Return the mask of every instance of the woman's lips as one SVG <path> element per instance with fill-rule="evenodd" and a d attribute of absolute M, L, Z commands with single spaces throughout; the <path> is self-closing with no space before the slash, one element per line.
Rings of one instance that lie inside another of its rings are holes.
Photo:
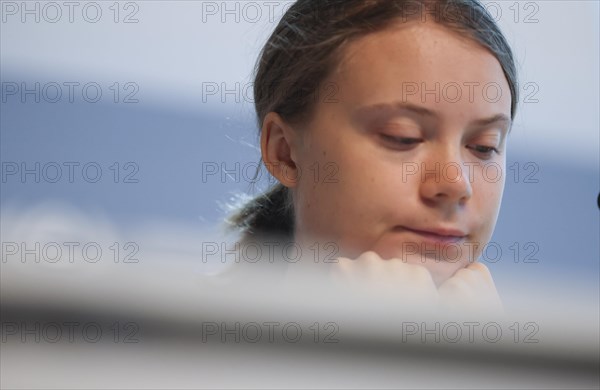
<path fill-rule="evenodd" d="M 415 228 L 397 225 L 393 228 L 390 235 L 388 235 L 377 243 L 372 249 L 376 252 L 383 258 L 388 259 L 397 258 L 412 264 L 429 264 L 432 268 L 431 264 L 440 263 L 454 264 L 463 261 L 467 252 L 465 252 L 465 246 L 470 237 L 468 233 L 460 229 L 446 226 L 428 227 L 421 227 Z"/>
<path fill-rule="evenodd" d="M 419 236 L 420 240 L 424 242 L 440 245 L 456 244 L 460 243 L 466 239 L 467 235 L 466 233 L 458 229 L 448 228 L 419 228 L 419 229 L 404 227 L 398 227 L 403 230 Z"/>

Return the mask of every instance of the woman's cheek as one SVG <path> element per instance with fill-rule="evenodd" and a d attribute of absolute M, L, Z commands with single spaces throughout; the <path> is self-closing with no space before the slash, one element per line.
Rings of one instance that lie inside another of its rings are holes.
<path fill-rule="evenodd" d="M 357 201 L 348 195 L 356 191 L 353 187 L 356 181 L 346 179 L 347 175 L 352 175 L 351 167 L 339 160 L 330 151 L 327 153 L 317 152 L 308 160 L 304 164 L 301 169 L 303 173 L 299 179 L 296 191 L 296 208 L 297 228 L 302 229 L 305 233 L 328 239 L 337 236 L 345 224 L 349 224 L 352 217 L 347 210 L 353 207 L 352 202 Z"/>
<path fill-rule="evenodd" d="M 472 205 L 472 212 L 479 222 L 473 240 L 478 246 L 477 258 L 479 256 L 492 237 L 493 233 L 499 213 L 504 185 L 504 180 L 493 181 L 491 180 L 481 180 L 474 183 Z"/>

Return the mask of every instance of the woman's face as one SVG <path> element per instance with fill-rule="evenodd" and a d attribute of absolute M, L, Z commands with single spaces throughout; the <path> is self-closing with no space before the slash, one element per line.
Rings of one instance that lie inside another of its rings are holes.
<path fill-rule="evenodd" d="M 294 161 L 301 170 L 298 180 L 293 187 L 296 218 L 296 239 L 300 241 L 338 244 L 339 256 L 356 257 L 369 249 L 385 259 L 395 258 L 427 267 L 438 285 L 476 259 L 491 237 L 497 218 L 504 186 L 506 136 L 510 126 L 511 98 L 509 87 L 497 58 L 482 47 L 436 24 L 414 22 L 366 36 L 353 42 L 345 48 L 342 62 L 328 80 L 311 121 L 299 130 L 293 152 Z"/>

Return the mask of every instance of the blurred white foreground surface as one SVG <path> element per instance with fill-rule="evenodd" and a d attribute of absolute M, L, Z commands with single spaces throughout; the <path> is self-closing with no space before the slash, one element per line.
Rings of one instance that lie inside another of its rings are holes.
<path fill-rule="evenodd" d="M 2 388 L 423 388 L 598 388 L 599 342 L 598 308 L 581 300 L 574 301 L 567 292 L 546 289 L 548 285 L 534 282 L 513 293 L 505 301 L 506 314 L 500 315 L 467 312 L 443 313 L 420 305 L 418 297 L 400 304 L 396 296 L 348 294 L 312 277 L 291 286 L 274 274 L 263 278 L 258 266 L 236 280 L 214 276 L 224 264 L 204 262 L 201 243 L 213 239 L 206 231 L 163 225 L 159 228 L 146 227 L 125 233 L 117 231 L 109 222 L 92 221 L 64 210 L 44 215 L 37 210 L 29 215 L 4 212 L 2 220 L 3 251 L 1 269 L 2 343 L 0 362 Z M 75 242 L 73 255 L 65 252 L 57 258 L 49 242 L 64 247 L 64 242 Z M 40 250 L 23 257 L 8 243 L 25 244 L 28 250 L 40 243 Z M 102 256 L 93 263 L 94 248 L 101 248 Z M 80 249 L 93 241 L 87 254 Z"/>

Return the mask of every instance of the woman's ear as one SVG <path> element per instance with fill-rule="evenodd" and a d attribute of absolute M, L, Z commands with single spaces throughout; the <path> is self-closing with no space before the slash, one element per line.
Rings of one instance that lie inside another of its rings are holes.
<path fill-rule="evenodd" d="M 261 147 L 262 159 L 269 172 L 282 184 L 286 187 L 295 187 L 299 174 L 299 167 L 296 160 L 298 143 L 297 140 L 298 135 L 294 129 L 286 123 L 280 115 L 274 112 L 270 112 L 264 118 L 261 134 Z"/>

